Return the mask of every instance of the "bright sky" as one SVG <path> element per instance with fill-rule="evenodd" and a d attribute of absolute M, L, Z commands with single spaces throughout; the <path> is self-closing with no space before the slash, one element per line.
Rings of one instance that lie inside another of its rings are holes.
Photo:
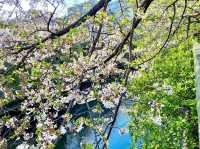
<path fill-rule="evenodd" d="M 84 3 L 85 2 L 89 0 L 65 0 L 65 5 L 67 6 L 64 6 L 68 8 L 74 6 L 76 4 Z M 30 9 L 29 1 L 27 0 L 20 0 L 20 3 L 23 9 L 23 10 L 28 11 L 26 10 Z M 5 3 L 1 9 L 2 10 L 12 10 L 14 7 L 14 5 L 7 5 L 9 4 L 5 5 Z M 44 6 L 40 6 L 43 8 L 44 8 Z M 50 7 L 49 9 L 51 9 Z"/>
<path fill-rule="evenodd" d="M 58 16 L 63 16 L 67 14 L 67 9 L 74 6 L 76 4 L 84 3 L 85 2 L 90 0 L 65 0 L 65 5 L 61 7 L 61 6 L 57 9 L 56 14 Z M 9 17 L 10 18 L 15 18 L 15 15 L 10 16 L 9 16 L 11 13 L 9 12 L 12 12 L 15 7 L 15 5 L 2 4 L 4 5 L 1 6 L 0 4 L 0 19 L 8 18 L 8 15 Z M 27 0 L 21 0 L 19 1 L 21 6 L 24 11 L 26 11 L 30 9 L 31 7 L 29 3 L 31 1 Z M 42 5 L 38 5 L 37 4 L 36 9 L 40 10 L 44 10 L 52 12 L 54 9 L 51 5 L 47 6 Z M 112 0 L 115 1 L 117 0 Z"/>
<path fill-rule="evenodd" d="M 65 0 L 66 4 L 69 6 L 74 6 L 72 5 L 82 3 L 87 1 L 89 0 L 87 0 Z"/>
<path fill-rule="evenodd" d="M 62 16 L 63 14 L 67 14 L 67 8 L 74 6 L 76 4 L 84 3 L 85 2 L 89 0 L 65 0 L 65 6 L 57 10 L 57 14 L 61 15 Z M 4 11 L 8 11 L 12 12 L 15 7 L 14 5 L 2 4 L 4 5 L 0 6 L 0 14 L 2 18 L 5 18 L 9 16 L 7 15 L 11 13 L 7 13 Z M 26 11 L 30 9 L 32 7 L 29 4 L 29 0 L 20 0 L 20 4 L 23 10 Z M 38 5 L 36 8 L 40 10 L 54 11 L 52 10 L 54 9 L 50 4 L 48 7 L 43 5 Z M 14 14 L 11 18 L 15 17 Z"/>

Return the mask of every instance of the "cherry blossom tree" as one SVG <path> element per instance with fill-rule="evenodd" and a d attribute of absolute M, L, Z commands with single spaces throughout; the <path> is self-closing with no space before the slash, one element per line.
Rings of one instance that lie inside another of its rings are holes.
<path fill-rule="evenodd" d="M 77 133 L 85 126 L 93 128 L 96 134 L 96 141 L 95 148 L 106 148 L 108 140 L 112 131 L 121 103 L 130 96 L 126 89 L 130 79 L 140 74 L 140 69 L 148 69 L 148 64 L 168 46 L 173 46 L 178 44 L 177 42 L 183 40 L 191 35 L 199 34 L 192 29 L 196 27 L 200 14 L 198 1 L 177 0 L 173 1 L 155 0 L 121 0 L 117 1 L 109 0 L 102 0 L 91 2 L 85 2 L 78 11 L 71 8 L 72 13 L 66 13 L 66 3 L 62 0 L 30 0 L 26 3 L 31 8 L 24 11 L 23 4 L 23 0 L 5 0 L 0 2 L 0 12 L 2 15 L 0 24 L 1 28 L 0 58 L 0 112 L 1 144 L 15 147 L 23 143 L 30 145 L 34 145 L 40 148 L 53 148 L 55 143 L 66 133 Z M 179 36 L 180 40 L 175 40 L 177 33 L 184 30 L 185 36 Z M 117 8 L 112 8 L 114 2 Z"/>

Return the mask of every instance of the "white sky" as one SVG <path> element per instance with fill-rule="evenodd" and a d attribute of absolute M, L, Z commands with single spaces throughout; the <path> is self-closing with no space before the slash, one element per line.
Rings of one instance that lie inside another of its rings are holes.
<path fill-rule="evenodd" d="M 65 0 L 65 7 L 68 8 L 74 6 L 76 4 L 84 3 L 85 2 L 89 0 Z M 31 6 L 29 4 L 29 0 L 20 0 L 20 3 L 23 9 L 24 10 L 26 11 L 30 9 Z M 2 6 L 1 10 L 5 10 L 9 11 L 13 9 L 14 7 L 14 5 L 3 4 L 3 8 Z M 38 6 L 38 9 L 44 9 L 44 6 Z M 50 10 L 54 8 L 50 7 L 47 9 L 51 9 Z"/>
<path fill-rule="evenodd" d="M 90 0 L 65 0 L 65 4 L 64 6 L 60 6 L 58 9 L 57 8 L 56 15 L 61 17 L 62 16 L 66 15 L 67 13 L 67 9 L 75 5 L 76 4 L 84 3 L 85 2 Z M 4 4 L 1 6 L 0 4 L 0 20 L 5 18 L 5 19 L 9 17 L 11 20 L 11 18 L 15 18 L 15 16 L 14 12 L 12 16 L 9 16 L 15 7 L 15 5 Z M 21 6 L 24 11 L 26 11 L 30 9 L 32 7 L 29 4 L 30 1 L 28 0 L 21 0 L 19 1 Z M 55 9 L 50 5 L 46 6 L 40 4 L 40 5 L 35 6 L 37 7 L 35 8 L 39 10 L 43 10 L 51 12 Z M 113 0 L 111 1 L 115 1 L 117 0 Z"/>
<path fill-rule="evenodd" d="M 76 4 L 84 3 L 85 2 L 89 0 L 65 0 L 65 5 L 61 7 L 61 5 L 57 10 L 57 14 L 58 16 L 62 16 L 67 14 L 67 9 L 75 5 Z M 15 7 L 15 5 L 3 4 L 4 5 L 0 6 L 0 18 L 7 18 L 9 16 L 10 12 L 12 12 Z M 30 1 L 28 0 L 20 0 L 20 4 L 23 10 L 26 11 L 30 9 L 32 7 L 29 4 Z M 36 9 L 40 10 L 44 10 L 52 12 L 55 9 L 50 5 L 46 6 L 42 5 L 38 5 L 37 4 Z M 14 18 L 15 16 L 16 15 L 13 15 L 9 18 Z"/>

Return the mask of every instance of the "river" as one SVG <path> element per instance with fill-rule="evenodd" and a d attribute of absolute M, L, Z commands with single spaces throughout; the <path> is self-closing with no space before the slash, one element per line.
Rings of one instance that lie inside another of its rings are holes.
<path fill-rule="evenodd" d="M 118 114 L 117 119 L 115 123 L 114 127 L 112 130 L 111 135 L 109 139 L 109 145 L 108 143 L 109 149 L 128 149 L 130 148 L 132 144 L 130 132 L 129 134 L 128 129 L 128 124 L 130 120 L 130 117 L 127 111 L 127 110 L 130 105 L 126 106 L 128 105 L 123 104 L 120 108 Z M 81 149 L 80 144 L 81 141 L 84 144 L 92 144 L 95 142 L 95 138 L 94 131 L 89 128 L 84 129 L 81 134 L 75 134 L 68 136 L 64 136 L 61 140 L 59 144 L 57 145 L 56 149 Z"/>

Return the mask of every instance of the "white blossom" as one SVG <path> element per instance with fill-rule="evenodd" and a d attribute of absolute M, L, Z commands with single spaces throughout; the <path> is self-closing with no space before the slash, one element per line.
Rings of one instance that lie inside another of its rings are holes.
<path fill-rule="evenodd" d="M 22 144 L 21 144 L 16 147 L 16 149 L 29 149 L 30 145 L 29 146 L 26 142 Z"/>
<path fill-rule="evenodd" d="M 60 130 L 61 134 L 65 134 L 67 131 L 65 127 L 64 126 L 60 126 Z"/>

